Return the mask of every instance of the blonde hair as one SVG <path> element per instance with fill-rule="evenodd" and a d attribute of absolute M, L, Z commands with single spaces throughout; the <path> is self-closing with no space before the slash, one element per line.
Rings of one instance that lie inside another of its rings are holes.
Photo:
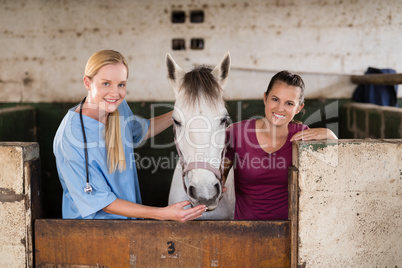
<path fill-rule="evenodd" d="M 126 169 L 126 162 L 122 140 L 121 136 L 120 119 L 120 115 L 117 108 L 113 113 L 109 114 L 105 128 L 105 142 L 107 154 L 107 159 L 109 166 L 109 174 L 113 173 L 118 167 L 120 172 Z M 127 70 L 127 79 L 128 77 L 128 65 L 126 60 L 122 54 L 116 51 L 112 50 L 103 50 L 95 53 L 90 57 L 86 65 L 84 75 L 91 79 L 95 76 L 104 65 L 123 63 Z"/>

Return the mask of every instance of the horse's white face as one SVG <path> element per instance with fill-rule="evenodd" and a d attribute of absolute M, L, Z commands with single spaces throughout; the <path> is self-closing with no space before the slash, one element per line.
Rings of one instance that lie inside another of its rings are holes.
<path fill-rule="evenodd" d="M 206 162 L 219 171 L 222 159 L 222 153 L 225 143 L 225 130 L 228 117 L 224 104 L 220 104 L 219 107 L 209 107 L 207 101 L 201 100 L 199 105 L 192 107 L 185 107 L 181 101 L 176 101 L 173 116 L 176 132 L 176 137 L 177 147 L 181 152 L 184 163 L 183 169 L 192 162 Z M 215 209 L 222 193 L 222 187 L 218 177 L 210 170 L 203 168 L 194 168 L 184 173 L 185 182 L 187 186 L 187 193 L 193 205 L 203 204 L 207 206 L 209 210 Z"/>
<path fill-rule="evenodd" d="M 222 194 L 222 187 L 219 176 L 225 144 L 225 131 L 228 120 L 228 115 L 222 95 L 222 90 L 227 80 L 230 63 L 230 55 L 227 53 L 221 63 L 210 72 L 220 86 L 215 89 L 219 91 L 218 98 L 213 102 L 202 94 L 197 97 L 196 101 L 189 101 L 186 88 L 182 88 L 182 82 L 185 74 L 169 55 L 167 57 L 167 63 L 169 75 L 168 78 L 175 92 L 176 98 L 173 116 L 174 123 L 176 144 L 182 161 L 183 175 L 186 191 L 193 206 L 204 204 L 211 210 L 215 209 L 217 206 Z"/>

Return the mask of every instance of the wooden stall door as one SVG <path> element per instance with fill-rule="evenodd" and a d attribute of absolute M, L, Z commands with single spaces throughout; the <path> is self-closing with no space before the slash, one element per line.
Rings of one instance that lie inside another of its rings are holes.
<path fill-rule="evenodd" d="M 35 257 L 36 267 L 162 267 L 290 267 L 290 221 L 194 221 L 185 223 L 137 220 L 37 220 L 35 224 Z"/>

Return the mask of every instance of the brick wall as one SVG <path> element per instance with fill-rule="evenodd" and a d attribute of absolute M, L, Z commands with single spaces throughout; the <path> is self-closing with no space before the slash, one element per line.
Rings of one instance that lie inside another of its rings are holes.
<path fill-rule="evenodd" d="M 382 138 L 386 139 L 397 138 L 402 138 L 402 109 L 393 107 L 380 106 L 372 104 L 352 103 L 348 103 L 342 107 L 342 113 L 345 117 L 345 119 L 342 123 L 345 134 L 348 138 Z"/>

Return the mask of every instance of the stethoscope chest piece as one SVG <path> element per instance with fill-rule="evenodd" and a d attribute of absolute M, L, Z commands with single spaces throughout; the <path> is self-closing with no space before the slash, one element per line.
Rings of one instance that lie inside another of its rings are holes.
<path fill-rule="evenodd" d="M 88 182 L 85 188 L 84 187 L 84 192 L 88 194 L 91 194 L 92 192 L 92 187 Z"/>

